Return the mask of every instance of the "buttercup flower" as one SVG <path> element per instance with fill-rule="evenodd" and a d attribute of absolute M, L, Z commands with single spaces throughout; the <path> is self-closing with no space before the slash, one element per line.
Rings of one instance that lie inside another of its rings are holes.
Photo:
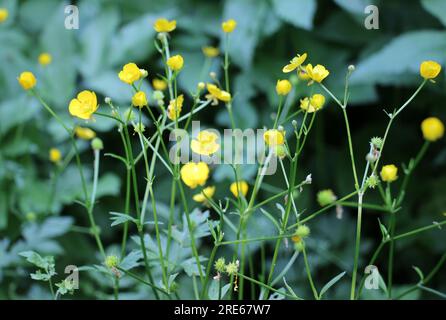
<path fill-rule="evenodd" d="M 205 56 L 211 58 L 215 57 L 219 55 L 219 49 L 217 47 L 207 46 L 205 47 L 203 47 L 202 50 Z"/>
<path fill-rule="evenodd" d="M 139 67 L 134 63 L 127 63 L 119 73 L 118 75 L 121 81 L 122 81 L 130 85 L 141 78 L 141 73 Z"/>
<path fill-rule="evenodd" d="M 210 186 L 205 188 L 199 193 L 194 195 L 193 198 L 194 201 L 202 203 L 202 202 L 206 202 L 208 198 L 212 198 L 215 192 L 215 186 Z"/>
<path fill-rule="evenodd" d="M 220 146 L 216 141 L 218 138 L 217 134 L 214 133 L 209 131 L 204 130 L 198 133 L 197 138 L 192 140 L 191 143 L 191 147 L 192 151 L 198 154 L 208 156 L 218 151 L 220 147 Z"/>
<path fill-rule="evenodd" d="M 52 56 L 48 53 L 41 53 L 38 58 L 38 62 L 43 66 L 45 66 L 51 63 L 52 61 Z"/>
<path fill-rule="evenodd" d="M 230 188 L 230 192 L 236 197 L 237 197 L 241 194 L 244 198 L 248 192 L 249 187 L 246 181 L 241 180 L 241 181 L 231 183 Z"/>
<path fill-rule="evenodd" d="M 55 148 L 51 148 L 49 152 L 49 158 L 51 162 L 56 163 L 60 162 L 62 155 L 59 149 Z"/>
<path fill-rule="evenodd" d="M 18 79 L 19 84 L 23 87 L 23 89 L 27 90 L 31 89 L 36 85 L 37 81 L 35 77 L 32 72 L 26 71 L 24 72 L 22 72 L 18 78 Z"/>
<path fill-rule="evenodd" d="M 285 141 L 284 132 L 276 129 L 270 129 L 265 132 L 263 137 L 265 141 L 268 146 L 273 146 L 280 145 L 284 144 Z"/>
<path fill-rule="evenodd" d="M 338 198 L 336 196 L 331 189 L 325 189 L 327 190 L 322 190 L 317 193 L 317 200 L 321 207 L 331 204 Z"/>
<path fill-rule="evenodd" d="M 218 105 L 218 100 L 225 102 L 229 102 L 231 100 L 231 96 L 230 93 L 220 89 L 216 85 L 208 83 L 207 85 L 207 89 L 209 93 L 205 97 L 206 99 L 211 100 L 212 100 L 212 105 Z"/>
<path fill-rule="evenodd" d="M 387 165 L 383 166 L 381 171 L 380 174 L 382 180 L 386 182 L 392 182 L 396 180 L 397 180 L 398 176 L 397 175 L 398 169 L 395 165 L 391 164 L 392 165 Z"/>
<path fill-rule="evenodd" d="M 329 71 L 322 65 L 319 64 L 317 65 L 313 68 L 312 64 L 308 64 L 305 69 L 309 77 L 310 78 L 314 81 L 318 82 L 319 84 L 323 80 L 329 75 Z"/>
<path fill-rule="evenodd" d="M 434 61 L 423 61 L 420 65 L 420 75 L 425 79 L 433 79 L 437 77 L 441 70 L 441 65 L 438 63 Z"/>
<path fill-rule="evenodd" d="M 180 171 L 181 178 L 184 183 L 189 187 L 193 189 L 200 185 L 203 186 L 206 182 L 208 178 L 209 174 L 209 168 L 207 164 L 203 162 L 193 163 L 195 162 L 189 162 L 182 167 Z"/>
<path fill-rule="evenodd" d="M 184 96 L 182 94 L 178 96 L 177 99 L 172 99 L 169 104 L 168 109 L 168 115 L 167 113 L 168 118 L 172 120 L 176 120 L 179 116 L 181 112 L 184 100 Z"/>
<path fill-rule="evenodd" d="M 90 140 L 96 137 L 96 133 L 92 129 L 84 127 L 78 126 L 74 129 L 75 134 L 78 138 L 86 140 Z"/>
<path fill-rule="evenodd" d="M 72 99 L 69 105 L 69 110 L 70 114 L 79 118 L 86 120 L 90 119 L 93 113 L 98 109 L 97 98 L 95 92 L 86 90 L 84 90 L 77 95 L 77 98 Z"/>
<path fill-rule="evenodd" d="M 310 77 L 306 71 L 305 71 L 307 66 L 309 66 L 307 65 L 305 66 L 304 66 L 300 69 L 298 70 L 297 74 L 299 79 L 304 80 L 302 81 L 306 81 L 310 79 Z"/>
<path fill-rule="evenodd" d="M 325 102 L 325 97 L 321 94 L 314 94 L 310 99 L 307 97 L 303 99 L 300 100 L 300 108 L 304 110 L 309 113 L 311 113 L 317 111 L 322 108 Z"/>
<path fill-rule="evenodd" d="M 222 29 L 225 33 L 229 33 L 233 32 L 236 27 L 237 23 L 234 19 L 230 19 L 228 20 L 223 22 L 222 25 Z"/>
<path fill-rule="evenodd" d="M 425 139 L 432 142 L 437 140 L 443 137 L 444 133 L 444 125 L 441 120 L 435 117 L 429 117 L 422 121 L 421 125 L 421 129 L 423 134 L 424 139 Z"/>
<path fill-rule="evenodd" d="M 174 71 L 179 71 L 183 68 L 184 60 L 182 56 L 180 55 L 176 55 L 171 57 L 167 60 L 167 64 L 170 69 Z"/>
<path fill-rule="evenodd" d="M 152 84 L 155 90 L 163 91 L 164 90 L 167 88 L 167 82 L 162 79 L 153 78 Z"/>
<path fill-rule="evenodd" d="M 176 28 L 176 20 L 172 20 L 170 21 L 164 18 L 160 18 L 156 20 L 153 26 L 156 32 L 160 32 L 158 33 L 165 32 L 171 32 L 175 30 Z"/>
<path fill-rule="evenodd" d="M 304 61 L 306 60 L 307 56 L 307 54 L 305 53 L 301 55 L 299 55 L 299 54 L 291 60 L 289 64 L 283 67 L 282 71 L 285 73 L 287 73 L 291 72 L 301 66 Z"/>
<path fill-rule="evenodd" d="M 143 91 L 139 91 L 135 93 L 132 98 L 132 104 L 133 106 L 141 108 L 147 105 L 147 99 L 145 94 Z"/>
<path fill-rule="evenodd" d="M 7 19 L 9 15 L 9 13 L 7 9 L 5 8 L 0 8 L 0 23 L 1 23 L 7 20 Z"/>
<path fill-rule="evenodd" d="M 278 95 L 286 95 L 290 92 L 292 88 L 292 84 L 287 80 L 278 80 L 276 86 L 276 91 Z"/>

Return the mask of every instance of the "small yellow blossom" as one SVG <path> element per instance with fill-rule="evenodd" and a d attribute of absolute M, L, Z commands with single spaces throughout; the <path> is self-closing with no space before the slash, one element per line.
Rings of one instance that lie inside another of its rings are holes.
<path fill-rule="evenodd" d="M 303 66 L 302 69 L 301 69 L 297 72 L 299 79 L 300 79 L 304 81 L 306 81 L 310 79 L 310 77 L 306 71 L 305 71 L 307 66 Z"/>
<path fill-rule="evenodd" d="M 231 183 L 230 188 L 230 192 L 236 197 L 240 196 L 238 195 L 243 195 L 244 198 L 247 195 L 249 187 L 246 181 L 241 180 L 241 181 Z"/>
<path fill-rule="evenodd" d="M 308 64 L 305 69 L 309 77 L 310 78 L 314 81 L 315 81 L 319 83 L 323 80 L 329 75 L 329 71 L 322 65 L 319 64 L 314 67 L 313 68 L 312 64 Z"/>
<path fill-rule="evenodd" d="M 441 120 L 435 117 L 429 117 L 422 121 L 421 126 L 421 128 L 424 138 L 425 139 L 432 142 L 437 140 L 443 137 L 445 128 L 444 129 L 444 125 Z"/>
<path fill-rule="evenodd" d="M 171 32 L 175 30 L 176 28 L 176 20 L 172 20 L 170 21 L 164 18 L 160 18 L 156 20 L 153 26 L 156 32 L 160 32 L 158 33 L 165 32 Z"/>
<path fill-rule="evenodd" d="M 205 56 L 211 58 L 213 58 L 219 55 L 220 52 L 218 48 L 217 47 L 207 46 L 205 47 L 203 47 L 202 50 Z"/>
<path fill-rule="evenodd" d="M 215 192 L 215 186 L 210 186 L 205 188 L 199 193 L 194 195 L 193 198 L 194 201 L 202 203 L 203 202 L 207 203 L 208 198 L 212 198 Z"/>
<path fill-rule="evenodd" d="M 165 80 L 156 78 L 154 80 L 153 78 L 152 84 L 155 90 L 164 91 L 167 87 L 167 82 Z"/>
<path fill-rule="evenodd" d="M 236 27 L 237 23 L 234 19 L 230 19 L 228 20 L 223 22 L 222 25 L 222 29 L 225 33 L 229 33 L 233 32 Z"/>
<path fill-rule="evenodd" d="M 181 70 L 182 69 L 184 64 L 184 60 L 182 56 L 180 55 L 176 55 L 171 57 L 167 60 L 167 64 L 170 69 L 177 72 Z"/>
<path fill-rule="evenodd" d="M 206 182 L 209 176 L 209 169 L 208 165 L 204 162 L 200 162 L 196 163 L 192 162 L 189 162 L 182 167 L 180 171 L 181 178 L 184 183 L 189 187 L 193 189 L 199 186 L 203 186 Z"/>
<path fill-rule="evenodd" d="M 23 89 L 27 90 L 31 89 L 36 85 L 37 81 L 35 77 L 32 72 L 26 71 L 24 72 L 22 72 L 18 78 L 18 79 L 19 84 L 23 87 Z"/>
<path fill-rule="evenodd" d="M 79 118 L 86 120 L 90 119 L 92 115 L 98 108 L 97 98 L 95 92 L 86 90 L 84 90 L 77 95 L 77 98 L 71 99 L 69 106 L 69 110 L 70 114 Z"/>
<path fill-rule="evenodd" d="M 423 61 L 420 65 L 420 75 L 425 79 L 433 79 L 437 77 L 441 70 L 441 65 L 438 63 L 434 61 Z"/>
<path fill-rule="evenodd" d="M 59 149 L 55 148 L 51 148 L 49 152 L 49 158 L 51 162 L 55 163 L 59 163 L 62 158 L 62 155 Z"/>
<path fill-rule="evenodd" d="M 198 133 L 197 138 L 192 140 L 191 143 L 191 147 L 192 151 L 198 154 L 208 156 L 218 151 L 220 147 L 220 145 L 215 141 L 218 139 L 218 135 L 212 132 L 204 130 Z"/>
<path fill-rule="evenodd" d="M 285 141 L 284 132 L 276 129 L 270 129 L 265 132 L 263 137 L 265 141 L 268 146 L 272 146 L 283 145 Z"/>
<path fill-rule="evenodd" d="M 386 182 L 391 182 L 395 181 L 398 177 L 397 175 L 398 171 L 398 169 L 395 165 L 391 164 L 392 165 L 386 165 L 382 167 L 380 174 L 382 180 Z"/>
<path fill-rule="evenodd" d="M 7 9 L 5 8 L 0 8 L 0 23 L 1 23 L 7 20 L 7 19 L 9 15 L 9 13 Z"/>
<path fill-rule="evenodd" d="M 217 87 L 216 85 L 208 83 L 207 85 L 207 89 L 209 93 L 204 97 L 207 99 L 212 101 L 211 105 L 218 105 L 218 100 L 225 102 L 229 102 L 231 99 L 231 97 L 230 93 L 223 90 Z"/>
<path fill-rule="evenodd" d="M 292 87 L 292 85 L 290 81 L 286 80 L 278 80 L 276 86 L 276 91 L 278 95 L 286 95 L 291 91 Z"/>
<path fill-rule="evenodd" d="M 119 73 L 118 75 L 121 81 L 122 81 L 130 85 L 141 78 L 141 72 L 138 66 L 134 63 L 127 63 Z"/>
<path fill-rule="evenodd" d="M 325 102 L 325 97 L 321 94 L 314 94 L 311 98 L 305 97 L 306 98 L 300 100 L 300 108 L 304 110 L 309 113 L 312 113 L 322 108 Z"/>
<path fill-rule="evenodd" d="M 46 53 L 41 53 L 38 58 L 38 61 L 40 65 L 45 66 L 51 63 L 52 61 L 52 56 L 48 53 L 44 52 Z"/>
<path fill-rule="evenodd" d="M 182 94 L 178 96 L 177 99 L 172 99 L 169 104 L 168 108 L 168 112 L 167 114 L 168 118 L 172 120 L 176 120 L 180 115 L 182 108 L 184 100 L 184 96 Z"/>
<path fill-rule="evenodd" d="M 301 66 L 304 61 L 305 61 L 307 57 L 307 53 L 303 53 L 305 54 L 299 55 L 299 54 L 290 61 L 290 63 L 283 67 L 282 71 L 285 73 L 287 73 L 291 72 Z"/>
<path fill-rule="evenodd" d="M 86 140 L 90 140 L 96 137 L 96 133 L 92 129 L 84 127 L 78 126 L 73 130 L 78 138 Z"/>
<path fill-rule="evenodd" d="M 133 106 L 141 108 L 147 105 L 147 100 L 146 95 L 143 91 L 139 91 L 135 93 L 132 98 L 132 104 Z"/>

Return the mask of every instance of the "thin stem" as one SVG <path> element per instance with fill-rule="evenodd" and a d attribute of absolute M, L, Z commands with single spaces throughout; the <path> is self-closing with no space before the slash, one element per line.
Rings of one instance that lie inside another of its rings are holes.
<path fill-rule="evenodd" d="M 320 299 L 318 293 L 316 289 L 311 275 L 311 270 L 308 262 L 305 245 L 304 243 L 303 247 L 303 251 L 302 249 L 303 254 L 305 267 L 306 269 L 307 277 L 315 299 L 318 300 Z"/>

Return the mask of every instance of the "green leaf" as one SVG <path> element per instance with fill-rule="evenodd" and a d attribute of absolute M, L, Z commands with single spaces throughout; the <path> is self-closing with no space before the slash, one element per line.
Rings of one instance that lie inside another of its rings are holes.
<path fill-rule="evenodd" d="M 99 178 L 97 189 L 96 199 L 98 199 L 104 196 L 115 196 L 119 195 L 120 191 L 121 182 L 120 178 L 116 175 L 111 173 L 106 173 Z"/>
<path fill-rule="evenodd" d="M 446 26 L 446 14 L 445 16 L 446 8 L 446 1 L 442 0 L 422 0 L 421 3 L 425 10 L 426 10 L 434 16 L 439 19 L 444 26 Z"/>
<path fill-rule="evenodd" d="M 309 30 L 311 30 L 313 26 L 313 18 L 316 11 L 317 4 L 315 0 L 301 0 L 297 1 L 281 0 L 272 0 L 275 12 L 280 18 L 289 23 L 297 27 L 303 28 Z"/>
<path fill-rule="evenodd" d="M 33 251 L 27 251 L 23 252 L 20 252 L 19 255 L 26 258 L 27 261 L 36 266 L 40 268 L 44 269 L 49 266 L 48 265 L 47 261 L 37 253 Z"/>
<path fill-rule="evenodd" d="M 332 279 L 326 284 L 324 286 L 321 290 L 319 294 L 319 296 L 321 299 L 323 295 L 335 284 L 344 276 L 346 272 L 345 271 L 336 276 Z"/>
<path fill-rule="evenodd" d="M 423 282 L 424 280 L 424 275 L 420 268 L 416 267 L 417 266 L 413 266 L 411 267 L 415 270 L 418 275 L 420 279 L 420 282 Z"/>
<path fill-rule="evenodd" d="M 219 282 L 223 280 L 221 279 L 217 280 L 212 280 L 212 281 L 209 287 L 208 294 L 210 300 L 218 300 L 219 296 L 220 285 Z M 228 291 L 230 287 L 231 284 L 229 283 L 221 287 L 221 293 L 220 298 L 223 299 Z"/>
<path fill-rule="evenodd" d="M 127 270 L 129 270 L 139 265 L 139 261 L 142 259 L 143 255 L 141 250 L 133 250 L 120 262 L 119 266 L 124 269 Z"/>
<path fill-rule="evenodd" d="M 442 64 L 446 63 L 446 57 L 444 53 L 446 50 L 446 31 L 416 31 L 403 34 L 395 38 L 380 50 L 372 54 L 357 64 L 356 71 L 352 74 L 351 81 L 352 84 L 365 83 L 371 83 L 388 84 L 396 81 L 400 82 L 404 81 L 410 83 L 423 81 L 419 74 L 419 66 L 422 61 L 427 60 L 435 60 Z"/>
<path fill-rule="evenodd" d="M 135 224 L 137 223 L 137 219 L 134 218 L 129 215 L 122 213 L 114 212 L 110 212 L 110 216 L 111 214 L 112 216 L 110 219 L 113 221 L 111 225 L 112 227 L 126 222 L 129 221 L 134 222 Z"/>

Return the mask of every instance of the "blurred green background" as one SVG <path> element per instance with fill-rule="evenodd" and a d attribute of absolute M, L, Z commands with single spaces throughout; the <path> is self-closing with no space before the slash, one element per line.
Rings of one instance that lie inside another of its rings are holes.
<path fill-rule="evenodd" d="M 64 8 L 68 3 L 52 0 L 28 1 L 0 0 L 0 6 L 9 9 L 9 19 L 0 25 L 0 299 L 50 297 L 45 287 L 29 279 L 29 265 L 16 253 L 26 250 L 55 255 L 58 266 L 91 264 L 95 249 L 93 240 L 78 229 L 89 224 L 83 208 L 73 202 L 80 194 L 79 176 L 74 165 L 69 165 L 59 178 L 52 208 L 47 209 L 53 165 L 48 162 L 48 149 L 58 146 L 65 155 L 69 150 L 66 133 L 18 84 L 16 78 L 23 70 L 33 71 L 38 79 L 38 90 L 68 123 L 74 123 L 68 113 L 68 102 L 79 90 L 88 89 L 98 92 L 100 103 L 106 95 L 122 106 L 129 105 L 132 90 L 118 80 L 117 73 L 124 64 L 131 61 L 148 70 L 150 79 L 164 70 L 154 44 L 153 23 L 159 16 L 177 20 L 177 28 L 172 34 L 171 45 L 173 52 L 184 55 L 185 67 L 179 78 L 180 90 L 186 94 L 201 81 L 208 81 L 208 71 L 221 72 L 221 59 L 214 59 L 209 71 L 205 69 L 202 47 L 208 45 L 223 47 L 221 21 L 230 18 L 237 20 L 237 29 L 231 36 L 230 49 L 233 101 L 237 126 L 244 128 L 259 128 L 272 125 L 272 115 L 277 107 L 277 97 L 274 89 L 277 79 L 286 77 L 280 70 L 296 53 L 308 52 L 310 62 L 324 64 L 331 72 L 324 83 L 340 97 L 343 93 L 347 65 L 353 64 L 357 67 L 352 77 L 349 111 L 357 160 L 362 173 L 370 137 L 383 135 L 388 119 L 382 109 L 390 111 L 402 104 L 413 92 L 422 80 L 417 71 L 422 60 L 436 60 L 444 67 L 446 63 L 446 0 L 402 1 L 322 0 L 243 0 L 209 1 L 202 0 L 154 1 L 119 0 L 73 1 L 79 7 L 80 21 L 79 30 L 66 30 Z M 312 174 L 313 182 L 297 200 L 299 209 L 309 213 L 319 208 L 314 196 L 318 190 L 330 188 L 340 197 L 354 190 L 342 114 L 333 101 L 329 101 L 320 113 L 303 155 L 299 178 Z M 399 213 L 397 233 L 444 219 L 446 208 L 446 148 L 444 139 L 432 146 L 412 179 L 404 205 Z M 309 241 L 309 258 L 318 287 L 342 271 L 350 272 L 353 261 L 355 225 L 355 209 L 344 208 L 342 219 L 337 219 L 334 210 L 311 222 L 312 236 Z M 414 156 L 423 143 L 419 124 L 426 116 L 436 116 L 445 121 L 446 74 L 443 70 L 435 84 L 428 84 L 396 122 L 390 135 L 382 163 L 394 163 L 399 166 Z M 419 280 L 411 266 L 416 265 L 427 273 L 446 250 L 445 232 L 437 230 L 396 243 L 395 281 L 399 291 Z M 122 230 L 110 228 L 109 211 L 122 211 L 124 192 L 121 185 L 126 170 L 113 158 L 103 158 L 99 190 L 100 201 L 95 212 L 106 245 L 119 244 Z M 364 268 L 381 237 L 377 221 L 388 219 L 381 213 L 366 209 L 360 268 Z M 81 290 L 75 293 L 76 298 L 108 298 L 111 283 L 93 272 L 83 274 Z M 119 136 L 112 121 L 97 119 L 89 124 L 105 142 L 105 152 L 121 153 Z M 200 115 L 203 127 L 227 128 L 229 124 L 226 108 L 208 109 Z M 310 295 L 302 261 L 298 259 L 287 276 L 287 281 L 304 296 Z M 213 180 L 217 187 L 217 198 L 228 196 L 232 173 L 229 167 L 222 166 L 213 171 Z M 159 171 L 155 191 L 160 207 L 167 206 L 170 186 L 165 172 Z M 366 30 L 364 7 L 373 3 L 379 7 L 379 30 Z M 273 234 L 269 221 L 262 216 L 250 225 L 250 236 Z M 342 299 L 348 297 L 349 281 L 344 279 L 327 294 L 328 298 Z M 311 90 L 302 82 L 288 101 L 291 109 L 297 110 L 299 100 Z M 91 175 L 92 154 L 86 142 L 80 143 L 85 170 Z M 440 271 L 429 286 L 441 291 L 446 291 L 446 273 Z M 144 288 L 127 288 L 125 298 L 146 298 Z M 292 253 L 292 247 L 281 250 L 277 271 L 287 263 Z M 48 51 L 54 58 L 48 67 L 39 66 L 37 56 Z M 266 178 L 268 184 L 284 189 L 281 175 Z M 247 166 L 243 171 L 246 179 L 252 181 L 256 168 Z M 387 255 L 385 250 L 376 265 L 385 272 Z M 378 193 L 372 192 L 366 195 L 366 202 L 379 203 Z M 249 245 L 250 255 L 259 256 L 259 244 Z M 432 298 L 430 294 L 414 291 L 411 298 Z M 364 298 L 381 297 L 379 293 L 366 290 Z M 192 294 L 183 286 L 181 295 L 190 298 Z M 267 256 L 271 256 L 273 244 L 266 244 Z M 202 254 L 210 249 L 205 242 L 201 247 Z M 147 92 L 151 91 L 150 82 L 142 86 Z M 56 270 L 62 276 L 63 267 Z"/>

